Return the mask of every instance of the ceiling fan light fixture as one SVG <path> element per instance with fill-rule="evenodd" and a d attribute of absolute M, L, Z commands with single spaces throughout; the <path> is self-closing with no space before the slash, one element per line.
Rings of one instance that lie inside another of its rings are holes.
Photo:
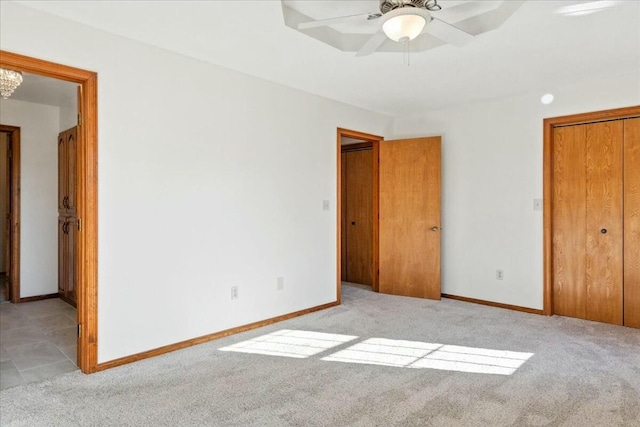
<path fill-rule="evenodd" d="M 382 16 L 384 20 L 382 28 L 387 37 L 397 42 L 407 40 L 412 40 L 421 34 L 430 16 L 426 11 L 420 9 L 407 7 L 407 8 L 396 9 Z"/>

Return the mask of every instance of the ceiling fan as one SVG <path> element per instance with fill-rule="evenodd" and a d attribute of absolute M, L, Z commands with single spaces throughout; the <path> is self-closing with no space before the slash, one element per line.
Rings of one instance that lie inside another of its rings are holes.
<path fill-rule="evenodd" d="M 298 29 L 303 30 L 352 21 L 373 20 L 380 20 L 377 32 L 361 47 L 355 56 L 365 56 L 374 53 L 388 38 L 397 42 L 407 43 L 420 35 L 424 31 L 450 44 L 457 46 L 463 46 L 473 40 L 474 36 L 444 21 L 433 16 L 431 12 L 437 12 L 442 9 L 436 0 L 380 0 L 380 12 L 376 12 L 305 22 L 298 24 Z"/>

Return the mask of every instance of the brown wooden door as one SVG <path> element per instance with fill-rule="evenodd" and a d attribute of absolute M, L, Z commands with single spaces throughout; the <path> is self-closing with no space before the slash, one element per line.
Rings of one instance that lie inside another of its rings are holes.
<path fill-rule="evenodd" d="M 0 142 L 0 152 L 2 167 L 0 172 L 2 180 L 0 184 L 2 187 L 0 192 L 2 196 L 0 213 L 4 218 L 4 226 L 1 231 L 3 234 L 3 242 L 1 262 L 2 262 L 2 270 L 8 277 L 10 273 L 11 229 L 11 219 L 10 215 L 11 209 L 11 157 L 10 159 L 11 134 L 2 131 Z M 10 301 L 9 286 L 7 286 L 7 294 L 5 294 L 6 299 Z"/>
<path fill-rule="evenodd" d="M 76 294 L 78 275 L 78 263 L 76 262 L 77 254 L 77 243 L 78 221 L 77 217 L 67 217 L 68 225 L 66 231 L 68 244 L 67 249 L 67 267 L 68 271 L 66 295 L 68 301 L 75 306 L 76 304 Z"/>
<path fill-rule="evenodd" d="M 622 150 L 623 124 L 620 120 L 563 127 L 554 129 L 553 204 L 553 251 L 554 313 L 563 315 L 616 324 L 623 324 L 623 219 L 622 214 L 623 178 Z"/>
<path fill-rule="evenodd" d="M 346 172 L 347 164 L 347 153 L 342 151 L 341 156 L 341 243 L 340 241 L 341 249 L 341 281 L 347 281 L 347 235 L 348 229 L 346 225 L 347 223 L 347 206 L 346 202 L 347 198 Z"/>
<path fill-rule="evenodd" d="M 60 216 L 58 219 L 58 291 L 60 295 L 65 298 L 68 286 L 68 278 L 69 274 L 68 269 L 68 240 L 66 230 L 68 223 L 67 218 Z"/>
<path fill-rule="evenodd" d="M 640 328 L 640 118 L 624 120 L 624 267 L 624 325 L 633 327 Z"/>
<path fill-rule="evenodd" d="M 587 319 L 621 325 L 623 321 L 623 204 L 623 160 L 622 156 L 623 140 L 623 121 L 611 121 L 585 125 L 586 129 L 586 207 L 587 211 L 586 252 Z"/>
<path fill-rule="evenodd" d="M 379 291 L 383 293 L 440 300 L 441 296 L 440 270 L 441 184 L 441 137 L 436 137 L 389 141 L 381 141 L 379 151 L 379 214 Z"/>
<path fill-rule="evenodd" d="M 554 129 L 553 160 L 553 247 L 554 291 L 554 313 L 571 317 L 586 318 L 586 288 L 585 284 L 586 258 L 584 251 L 586 247 L 586 146 L 584 142 L 586 137 L 586 128 L 579 126 L 569 126 Z"/>
<path fill-rule="evenodd" d="M 67 192 L 67 211 L 71 214 L 75 215 L 77 211 L 76 190 L 76 183 L 77 175 L 76 171 L 77 163 L 77 154 L 78 142 L 77 138 L 78 134 L 78 127 L 74 127 L 66 130 L 67 154 L 66 175 L 67 184 L 66 182 Z"/>
<path fill-rule="evenodd" d="M 67 166 L 68 162 L 67 149 L 67 131 L 63 131 L 58 136 L 58 208 L 59 212 L 64 212 L 66 209 L 66 204 L 68 188 L 67 187 Z"/>
<path fill-rule="evenodd" d="M 345 246 L 346 280 L 349 282 L 363 284 L 371 286 L 373 282 L 373 150 L 365 150 L 346 152 L 346 159 L 345 182 L 346 187 L 345 210 Z"/>

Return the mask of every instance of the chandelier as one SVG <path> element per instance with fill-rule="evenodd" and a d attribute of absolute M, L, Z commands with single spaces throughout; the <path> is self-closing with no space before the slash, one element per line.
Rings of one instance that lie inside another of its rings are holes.
<path fill-rule="evenodd" d="M 22 83 L 23 79 L 21 72 L 0 68 L 0 94 L 3 99 L 8 99 L 17 87 Z"/>

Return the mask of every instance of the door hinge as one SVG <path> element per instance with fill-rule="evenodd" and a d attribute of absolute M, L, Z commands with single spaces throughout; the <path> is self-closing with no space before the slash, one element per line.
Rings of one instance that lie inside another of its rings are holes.
<path fill-rule="evenodd" d="M 82 331 L 81 324 L 78 324 L 77 327 L 77 334 L 78 338 L 81 338 L 82 336 Z"/>
<path fill-rule="evenodd" d="M 78 126 L 81 126 L 82 124 L 82 117 L 80 113 L 78 113 L 77 116 L 77 122 Z"/>
<path fill-rule="evenodd" d="M 77 228 L 78 232 L 80 232 L 82 228 L 81 223 L 81 218 L 78 218 L 77 223 Z"/>

